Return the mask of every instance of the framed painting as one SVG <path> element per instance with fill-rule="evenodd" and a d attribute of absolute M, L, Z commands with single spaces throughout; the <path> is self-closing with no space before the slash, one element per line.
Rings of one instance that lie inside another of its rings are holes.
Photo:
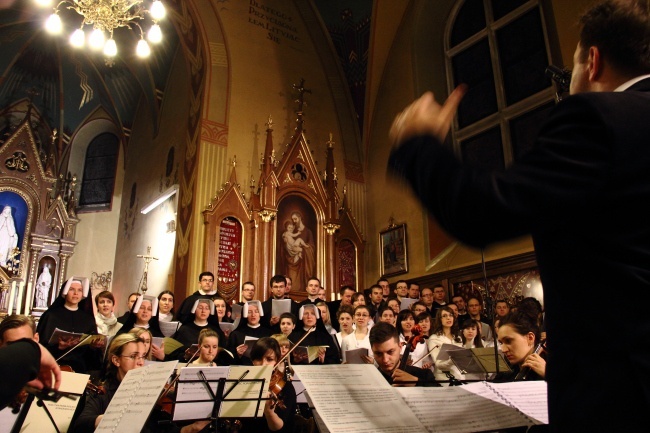
<path fill-rule="evenodd" d="M 403 274 L 408 272 L 407 241 L 406 228 L 406 224 L 390 225 L 387 229 L 381 231 L 379 235 L 380 261 L 380 272 L 383 278 L 396 275 Z"/>

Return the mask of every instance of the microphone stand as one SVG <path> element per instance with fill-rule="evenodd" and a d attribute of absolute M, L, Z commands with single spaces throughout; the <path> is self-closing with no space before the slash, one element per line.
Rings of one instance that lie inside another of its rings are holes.
<path fill-rule="evenodd" d="M 492 323 L 489 325 L 492 331 L 494 344 L 494 357 L 496 368 L 495 374 L 498 375 L 499 373 L 499 365 L 498 344 L 497 333 L 494 324 L 496 317 L 496 313 L 494 310 L 494 303 L 491 295 L 489 290 L 488 283 L 484 250 L 484 248 L 481 248 L 481 254 L 482 270 L 485 289 L 486 297 L 485 301 L 486 305 L 486 316 L 492 319 Z"/>

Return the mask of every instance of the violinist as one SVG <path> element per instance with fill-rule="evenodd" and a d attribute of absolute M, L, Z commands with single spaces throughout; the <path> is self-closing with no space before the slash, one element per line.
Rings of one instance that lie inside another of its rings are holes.
<path fill-rule="evenodd" d="M 84 373 L 90 370 L 99 368 L 101 351 L 90 351 L 88 345 L 74 348 L 79 340 L 67 341 L 59 340 L 50 344 L 49 341 L 56 328 L 69 332 L 84 334 L 97 334 L 97 326 L 93 314 L 91 301 L 87 298 L 89 294 L 89 279 L 81 277 L 71 277 L 62 286 L 59 295 L 49 308 L 45 311 L 38 322 L 37 331 L 46 348 L 50 351 L 55 358 L 64 357 L 57 361 L 61 364 L 68 364 L 75 372 Z"/>
<path fill-rule="evenodd" d="M 100 395 L 88 395 L 80 415 L 73 423 L 69 431 L 77 433 L 90 433 L 95 431 L 118 388 L 122 380 L 129 371 L 143 366 L 145 357 L 145 346 L 141 339 L 130 333 L 125 333 L 115 337 L 110 345 L 106 361 L 104 381 L 105 393 Z M 169 415 L 155 408 L 148 419 L 142 432 L 156 432 L 165 433 L 170 432 L 195 433 L 200 431 L 209 424 L 209 420 L 197 421 L 190 425 L 180 428 L 173 424 L 158 424 L 159 420 L 167 419 Z"/>
<path fill-rule="evenodd" d="M 402 345 L 401 354 L 404 354 L 410 341 L 417 344 L 410 345 L 408 357 L 409 363 L 410 365 L 413 360 L 421 360 L 427 353 L 426 339 L 420 338 L 411 339 L 416 336 L 414 331 L 417 329 L 418 337 L 421 332 L 421 328 L 415 328 L 416 323 L 414 314 L 411 310 L 405 309 L 398 314 L 396 321 L 396 327 L 399 333 L 400 339 L 400 344 Z M 416 367 L 421 367 L 422 365 L 420 361 Z"/>
<path fill-rule="evenodd" d="M 443 344 L 451 344 L 462 348 L 462 341 L 459 335 L 458 327 L 452 310 L 448 306 L 443 306 L 437 309 L 433 327 L 433 331 L 427 342 L 427 345 L 435 364 L 435 378 L 440 381 L 447 380 L 447 376 L 444 372 L 449 372 L 457 379 L 462 379 L 463 377 L 459 370 L 453 363 L 452 359 L 443 360 L 437 359 Z"/>
<path fill-rule="evenodd" d="M 190 364 L 194 366 L 208 366 L 210 367 L 217 366 L 216 359 L 219 352 L 219 335 L 213 329 L 207 328 L 200 331 L 198 339 L 199 351 L 198 358 Z"/>
<path fill-rule="evenodd" d="M 495 378 L 495 382 L 503 382 L 525 380 L 541 380 L 545 378 L 546 362 L 541 353 L 538 353 L 543 346 L 540 342 L 540 332 L 537 317 L 524 309 L 518 309 L 501 318 L 498 330 L 498 339 L 502 351 L 514 371 L 506 373 L 501 373 Z"/>
<path fill-rule="evenodd" d="M 400 355 L 401 349 L 399 339 L 399 334 L 396 328 L 390 324 L 385 322 L 379 322 L 371 328 L 369 335 L 369 339 L 373 355 L 381 374 L 385 377 L 388 382 L 394 386 L 440 386 L 436 381 L 431 370 L 411 366 L 407 365 L 400 369 L 401 356 Z"/>
<path fill-rule="evenodd" d="M 155 345 L 153 342 L 153 338 L 151 333 L 148 329 L 142 328 L 134 328 L 129 331 L 129 333 L 135 335 L 143 341 L 145 345 L 145 360 L 148 361 L 156 360 L 159 361 L 163 361 L 165 357 L 164 348 L 164 343 L 160 346 Z"/>
<path fill-rule="evenodd" d="M 289 433 L 294 431 L 294 419 L 296 412 L 296 395 L 295 390 L 291 382 L 285 377 L 281 377 L 284 373 L 281 369 L 277 368 L 274 372 L 272 380 L 273 388 L 278 388 L 278 384 L 283 384 L 282 389 L 278 394 L 270 393 L 270 399 L 265 402 L 263 417 L 257 418 L 251 418 L 243 420 L 243 427 L 240 433 L 257 433 L 272 432 Z M 274 338 L 268 337 L 263 337 L 256 341 L 251 351 L 251 358 L 253 365 L 260 366 L 276 366 L 277 362 L 281 359 L 281 352 L 279 344 Z M 278 404 L 278 399 L 281 400 L 282 404 Z"/>

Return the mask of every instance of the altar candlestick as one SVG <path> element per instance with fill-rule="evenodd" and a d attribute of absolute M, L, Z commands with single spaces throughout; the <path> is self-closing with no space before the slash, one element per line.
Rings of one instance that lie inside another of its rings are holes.
<path fill-rule="evenodd" d="M 14 298 L 16 286 L 16 282 L 12 280 L 11 287 L 9 298 L 9 303 L 7 309 L 7 315 L 11 315 L 13 310 Z"/>

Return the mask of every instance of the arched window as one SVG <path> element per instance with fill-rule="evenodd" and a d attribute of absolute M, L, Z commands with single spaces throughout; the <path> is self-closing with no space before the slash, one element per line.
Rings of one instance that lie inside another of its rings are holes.
<path fill-rule="evenodd" d="M 119 147 L 119 140 L 113 133 L 102 133 L 94 138 L 89 145 L 86 152 L 80 198 L 79 201 L 79 207 L 88 210 L 99 210 L 110 209 L 112 201 Z"/>
<path fill-rule="evenodd" d="M 452 13 L 446 32 L 445 45 L 449 86 L 451 90 L 462 83 L 468 85 L 468 91 L 460 106 L 453 128 L 453 136 L 455 149 L 464 161 L 492 169 L 502 169 L 518 158 L 530 148 L 541 124 L 554 104 L 553 86 L 543 71 L 551 62 L 551 53 L 543 0 L 461 0 Z"/>

